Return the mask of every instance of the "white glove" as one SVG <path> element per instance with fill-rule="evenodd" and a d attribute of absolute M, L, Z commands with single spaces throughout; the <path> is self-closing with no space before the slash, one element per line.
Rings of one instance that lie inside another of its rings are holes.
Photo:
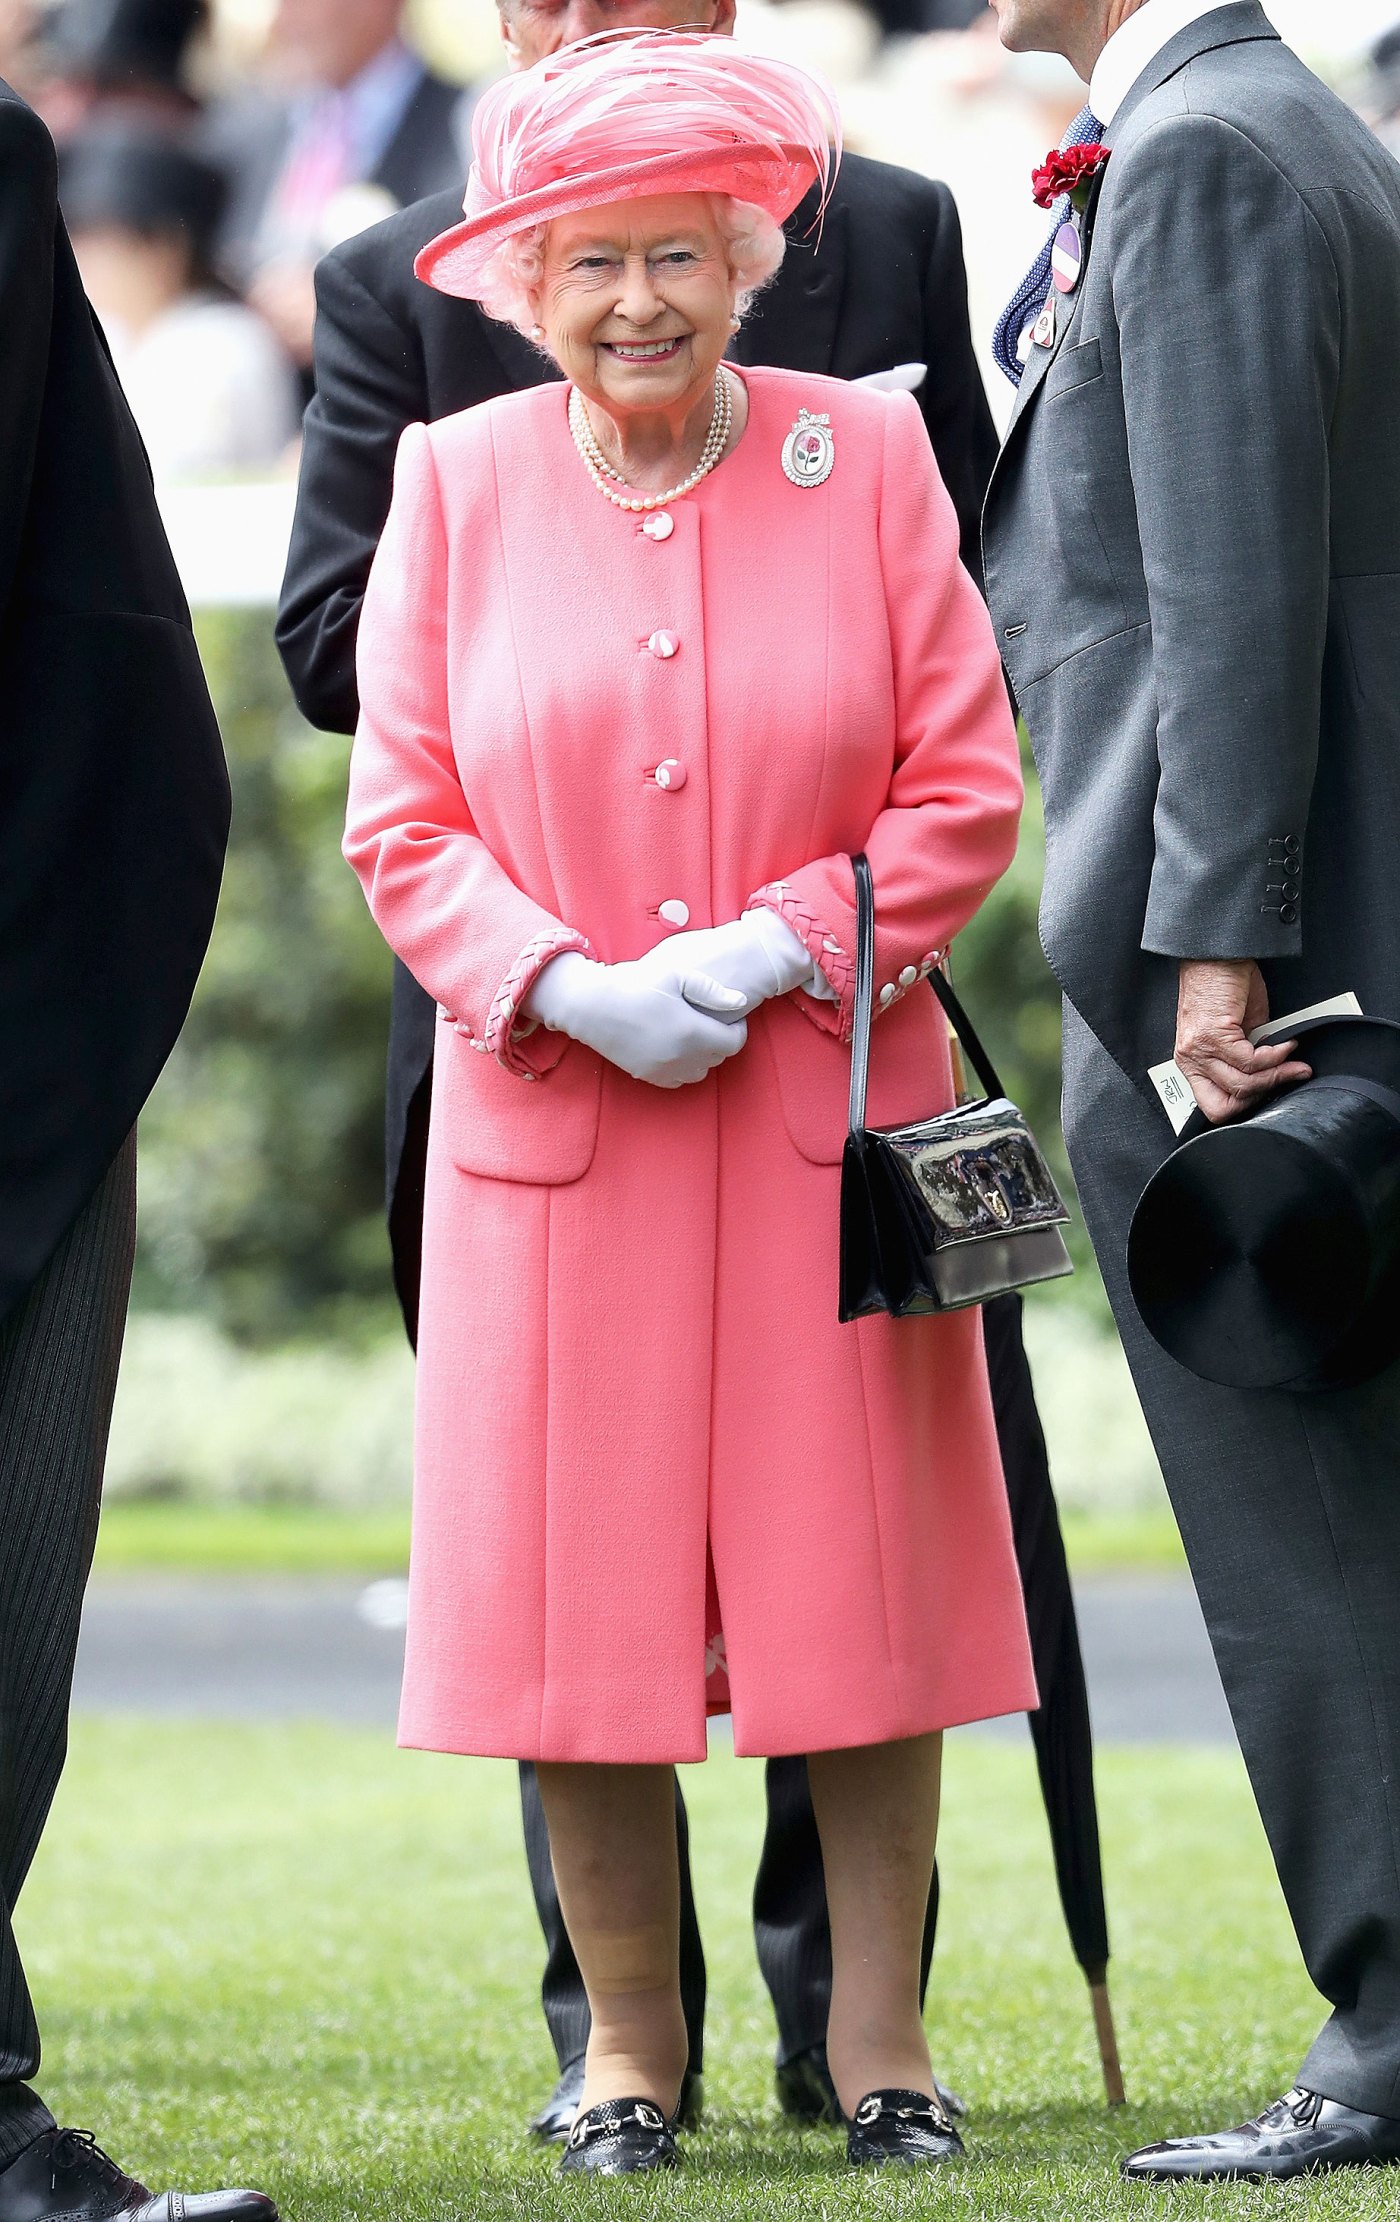
<path fill-rule="evenodd" d="M 676 937 L 640 961 L 605 966 L 575 951 L 562 953 L 541 969 L 520 1007 L 523 1014 L 588 1046 L 635 1079 L 672 1090 L 698 1081 L 744 1047 L 747 1036 L 743 995 L 679 957 L 668 965 L 656 962 L 674 948 Z"/>
<path fill-rule="evenodd" d="M 812 958 L 797 933 L 774 911 L 759 907 L 722 926 L 675 933 L 638 961 L 643 969 L 661 969 L 678 961 L 741 995 L 745 1018 L 765 1001 L 806 985 L 811 993 L 816 975 Z"/>

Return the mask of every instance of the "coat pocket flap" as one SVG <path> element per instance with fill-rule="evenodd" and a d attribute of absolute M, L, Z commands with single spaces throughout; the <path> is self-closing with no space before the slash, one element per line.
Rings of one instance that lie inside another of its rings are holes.
<path fill-rule="evenodd" d="M 579 1044 L 569 1043 L 555 1068 L 536 1081 L 506 1071 L 493 1057 L 473 1049 L 467 1038 L 443 1020 L 437 1026 L 432 1113 L 434 1124 L 441 1124 L 449 1153 L 460 1170 L 486 1178 L 537 1185 L 565 1185 L 580 1179 L 590 1168 L 596 1149 L 601 1103 L 602 1059 Z"/>
<path fill-rule="evenodd" d="M 851 1050 L 805 1017 L 787 1000 L 767 1007 L 765 1033 L 774 1061 L 785 1125 L 798 1152 L 813 1164 L 840 1164 L 847 1137 Z M 946 1025 L 931 992 L 920 982 L 873 1027 L 867 1117 L 870 1126 L 905 1125 L 947 1109 L 952 1103 L 952 1077 Z"/>

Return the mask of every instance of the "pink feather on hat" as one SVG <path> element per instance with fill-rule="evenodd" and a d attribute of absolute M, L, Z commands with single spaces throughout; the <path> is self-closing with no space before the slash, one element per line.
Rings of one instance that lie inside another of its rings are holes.
<path fill-rule="evenodd" d="M 418 276 L 441 291 L 473 298 L 490 259 L 506 238 L 566 213 L 661 193 L 719 192 L 763 208 L 782 223 L 816 183 L 824 207 L 840 152 L 839 111 L 826 82 L 794 64 L 748 53 L 720 34 L 620 31 L 589 38 L 489 87 L 473 114 L 473 166 L 464 203 L 464 221 L 425 245 L 414 265 Z"/>

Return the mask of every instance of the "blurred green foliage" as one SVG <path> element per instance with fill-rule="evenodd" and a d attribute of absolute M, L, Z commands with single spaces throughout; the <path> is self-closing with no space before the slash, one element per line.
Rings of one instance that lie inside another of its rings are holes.
<path fill-rule="evenodd" d="M 1078 1212 L 1060 1125 L 1060 993 L 1040 945 L 1037 920 L 1044 859 L 1043 813 L 1033 758 L 1023 730 L 1022 753 L 1027 795 L 1016 859 L 984 907 L 956 944 L 954 965 L 957 988 L 1010 1096 L 1024 1110 L 1074 1214 L 1067 1238 L 1078 1269 L 1073 1282 L 1054 1284 L 1056 1291 L 1088 1305 L 1108 1324 L 1108 1307 Z"/>
<path fill-rule="evenodd" d="M 1060 1152 L 1059 1109 L 1060 998 L 1038 939 L 1037 918 L 1044 845 L 1043 818 L 1033 760 L 1023 735 L 1023 764 L 1026 780 L 1026 802 L 1016 860 L 976 919 L 959 939 L 955 951 L 955 982 L 1010 1094 L 1025 1111 L 1040 1139 Z"/>
<path fill-rule="evenodd" d="M 310 1335 L 354 1338 L 381 1329 L 392 1312 L 382 1208 L 383 1078 L 391 963 L 340 851 L 349 743 L 311 731 L 294 711 L 264 612 L 221 612 L 200 618 L 199 641 L 221 720 L 235 797 L 231 849 L 213 941 L 189 1022 L 141 1125 L 141 1238 L 136 1303 L 148 1309 L 205 1313 L 239 1339 L 278 1342 Z"/>
<path fill-rule="evenodd" d="M 223 612 L 202 617 L 199 636 L 224 733 L 234 788 L 234 832 L 216 931 L 189 1024 L 141 1124 L 141 1250 L 136 1299 L 144 1310 L 202 1314 L 239 1342 L 268 1344 L 332 1337 L 364 1347 L 394 1322 L 382 1212 L 383 1078 L 391 963 L 340 853 L 348 742 L 311 731 L 293 709 L 264 612 Z M 1037 941 L 1035 922 L 1042 838 L 1033 773 L 1018 860 L 960 946 L 957 981 L 1006 1081 L 1067 1180 L 1058 1126 L 1058 997 Z"/>

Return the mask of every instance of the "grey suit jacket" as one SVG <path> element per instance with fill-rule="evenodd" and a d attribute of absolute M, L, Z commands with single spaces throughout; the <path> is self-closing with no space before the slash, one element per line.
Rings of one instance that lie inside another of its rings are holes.
<path fill-rule="evenodd" d="M 1120 110 L 1088 231 L 1088 262 L 1078 290 L 1060 301 L 1054 346 L 1034 349 L 988 497 L 983 531 L 988 599 L 1043 782 L 1048 840 L 1041 938 L 1062 988 L 1105 1046 L 1136 1080 L 1172 1051 L 1178 958 L 1257 958 L 1277 1012 L 1353 988 L 1368 1012 L 1400 1019 L 1400 166 L 1279 40 L 1255 0 L 1240 0 L 1200 18 L 1162 52 Z"/>
<path fill-rule="evenodd" d="M 238 289 L 254 275 L 259 235 L 270 198 L 281 178 L 291 136 L 294 109 L 291 101 L 256 92 L 237 96 L 213 110 L 198 132 L 199 150 L 221 170 L 228 183 L 228 198 L 216 251 L 221 273 Z M 425 70 L 367 182 L 382 187 L 401 208 L 451 188 L 460 200 L 468 166 L 467 91 Z"/>

